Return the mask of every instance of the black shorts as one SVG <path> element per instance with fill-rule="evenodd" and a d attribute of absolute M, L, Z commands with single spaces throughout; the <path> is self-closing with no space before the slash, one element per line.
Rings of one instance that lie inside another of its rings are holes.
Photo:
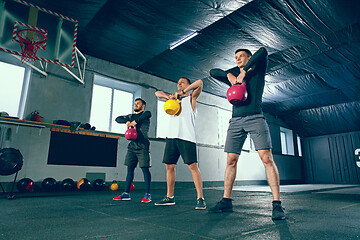
<path fill-rule="evenodd" d="M 165 151 L 164 152 L 163 163 L 168 164 L 177 164 L 177 162 L 180 156 L 183 158 L 184 163 L 190 165 L 188 164 L 197 163 L 196 143 L 190 142 L 185 140 L 177 139 L 171 139 L 167 138 L 166 141 Z"/>
<path fill-rule="evenodd" d="M 138 162 L 140 167 L 151 167 L 150 158 L 150 153 L 148 149 L 128 149 L 125 159 L 125 165 L 131 167 L 136 167 Z"/>

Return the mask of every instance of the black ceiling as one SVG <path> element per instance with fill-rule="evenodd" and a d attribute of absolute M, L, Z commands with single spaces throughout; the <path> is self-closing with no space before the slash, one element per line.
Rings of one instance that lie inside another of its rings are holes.
<path fill-rule="evenodd" d="M 186 76 L 193 80 L 204 79 L 204 91 L 224 97 L 228 86 L 210 77 L 209 70 L 213 68 L 229 69 L 235 66 L 234 51 L 239 48 L 247 48 L 254 52 L 263 45 L 269 52 L 269 63 L 263 98 L 263 110 L 282 119 L 302 137 L 314 136 L 355 131 L 360 131 L 360 2 L 352 0 L 179 0 L 64 0 L 57 1 L 38 0 L 30 0 L 29 2 L 79 20 L 78 47 L 83 53 L 155 75 L 176 82 L 180 76 Z M 200 34 L 173 50 L 169 49 L 169 45 L 196 31 Z"/>

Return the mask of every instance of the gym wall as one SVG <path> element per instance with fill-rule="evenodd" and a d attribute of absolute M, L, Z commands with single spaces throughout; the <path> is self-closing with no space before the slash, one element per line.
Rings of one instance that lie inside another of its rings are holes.
<path fill-rule="evenodd" d="M 308 138 L 304 138 L 304 150 L 305 172 L 306 182 L 311 183 L 327 183 L 350 184 L 360 184 L 360 169 L 356 164 L 360 156 L 355 156 L 355 149 L 360 148 L 360 132 L 352 132 L 354 133 L 349 133 L 330 135 Z"/>
<path fill-rule="evenodd" d="M 87 56 L 88 60 L 84 86 L 80 84 L 58 66 L 49 64 L 48 69 L 48 77 L 44 77 L 35 71 L 32 72 L 25 110 L 25 116 L 29 116 L 32 111 L 38 110 L 43 117 L 42 121 L 50 123 L 59 119 L 71 121 L 89 122 L 93 81 L 94 74 L 100 74 L 112 78 L 138 84 L 141 89 L 141 95 L 147 102 L 147 108 L 152 114 L 149 136 L 152 138 L 151 143 L 152 174 L 154 183 L 165 184 L 165 168 L 161 162 L 165 143 L 163 139 L 155 139 L 157 125 L 156 121 L 157 99 L 154 94 L 156 88 L 169 92 L 174 92 L 176 88 L 176 83 L 115 64 L 110 62 Z M 19 172 L 19 178 L 28 177 L 35 181 L 39 181 L 47 177 L 53 177 L 58 180 L 69 177 L 75 180 L 85 177 L 87 173 L 106 173 L 106 181 L 119 180 L 124 182 L 126 170 L 123 164 L 128 142 L 125 138 L 121 138 L 118 143 L 117 166 L 111 167 L 71 166 L 47 165 L 50 137 L 50 129 L 41 129 L 22 126 L 18 127 L 6 125 L 12 129 L 12 137 L 2 147 L 13 147 L 19 149 L 24 157 L 24 168 Z M 199 99 L 197 125 L 198 153 L 199 165 L 203 176 L 204 186 L 211 185 L 222 185 L 226 162 L 226 155 L 218 142 L 218 114 L 217 107 L 231 111 L 231 106 L 225 98 L 220 98 L 204 92 Z M 302 159 L 298 157 L 281 155 L 279 131 L 281 126 L 288 127 L 272 116 L 267 116 L 274 146 L 273 152 L 280 172 L 281 180 L 287 182 L 303 182 Z M 266 179 L 264 167 L 255 151 L 243 151 L 238 166 L 237 182 L 241 184 L 254 183 L 263 183 Z M 192 177 L 186 165 L 180 163 L 177 167 L 177 181 L 191 183 Z M 138 168 L 135 173 L 135 181 L 143 181 L 141 172 Z M 0 182 L 11 182 L 12 176 L 0 176 Z M 153 87 L 141 87 L 145 84 Z"/>

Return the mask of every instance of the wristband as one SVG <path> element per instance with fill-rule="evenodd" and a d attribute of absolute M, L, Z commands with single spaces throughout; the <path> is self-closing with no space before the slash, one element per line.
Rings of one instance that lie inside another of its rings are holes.
<path fill-rule="evenodd" d="M 186 94 L 183 89 L 182 92 L 184 95 Z"/>

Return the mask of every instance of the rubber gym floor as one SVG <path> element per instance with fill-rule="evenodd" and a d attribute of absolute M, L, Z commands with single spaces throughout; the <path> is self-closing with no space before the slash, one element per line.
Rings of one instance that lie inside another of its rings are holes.
<path fill-rule="evenodd" d="M 271 194 L 266 186 L 257 186 L 235 187 L 233 194 L 234 213 L 210 213 L 206 210 L 195 210 L 195 190 L 191 188 L 176 188 L 176 206 L 155 206 L 154 202 L 159 200 L 165 195 L 165 189 L 152 189 L 153 202 L 148 204 L 140 203 L 144 193 L 140 188 L 131 192 L 132 201 L 112 201 L 113 197 L 121 192 L 102 191 L 76 192 L 38 193 L 17 194 L 16 200 L 7 200 L 5 196 L 0 199 L 0 239 L 27 239 L 59 239 L 63 240 L 68 239 L 360 239 L 360 185 L 295 185 L 281 187 L 283 205 L 287 214 L 287 219 L 282 221 L 271 221 Z M 204 193 L 208 207 L 213 206 L 222 196 L 222 188 L 205 188 Z"/>

